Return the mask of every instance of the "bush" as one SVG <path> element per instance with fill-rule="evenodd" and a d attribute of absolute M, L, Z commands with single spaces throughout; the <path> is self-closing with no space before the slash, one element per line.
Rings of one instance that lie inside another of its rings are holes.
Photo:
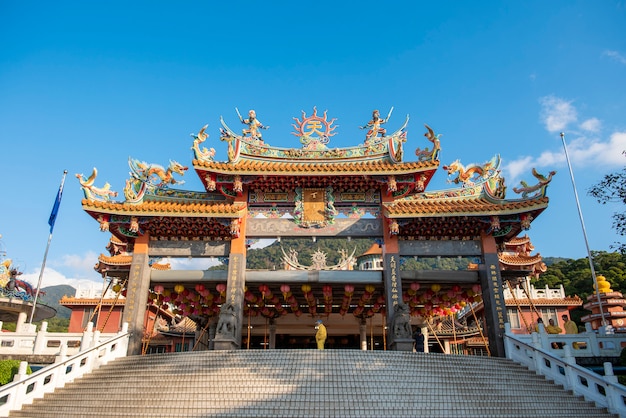
<path fill-rule="evenodd" d="M 21 362 L 18 360 L 4 360 L 0 362 L 0 385 L 4 385 L 13 381 L 14 375 L 18 373 L 20 364 Z M 31 374 L 32 371 L 29 365 L 27 368 L 27 374 Z"/>

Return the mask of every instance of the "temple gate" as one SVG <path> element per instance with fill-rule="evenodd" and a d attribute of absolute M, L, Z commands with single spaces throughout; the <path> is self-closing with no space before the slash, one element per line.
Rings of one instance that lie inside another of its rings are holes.
<path fill-rule="evenodd" d="M 211 349 L 241 349 L 243 336 L 249 341 L 252 316 L 265 318 L 271 347 L 275 342 L 277 327 L 289 328 L 289 319 L 323 317 L 331 323 L 329 329 L 342 329 L 341 319 L 351 314 L 350 332 L 359 335 L 361 348 L 365 346 L 366 320 L 379 322 L 378 332 L 391 350 L 412 350 L 411 316 L 426 325 L 435 318 L 449 316 L 481 299 L 485 306 L 484 324 L 491 354 L 504 356 L 503 336 L 506 314 L 502 290 L 505 281 L 525 276 L 528 271 L 502 273 L 497 248 L 529 228 L 532 221 L 549 205 L 545 192 L 554 172 L 546 177 L 532 170 L 539 183 L 512 189 L 521 196 L 507 200 L 498 154 L 484 164 L 462 165 L 458 160 L 443 167 L 457 188 L 427 193 L 427 185 L 439 167 L 440 136 L 425 124 L 429 148 L 416 148 L 414 161 L 404 161 L 409 116 L 390 134 L 380 127 L 391 118 L 381 119 L 376 110 L 364 129 L 368 129 L 363 143 L 347 148 L 328 148 L 329 141 L 335 134 L 334 120 L 314 113 L 294 119 L 295 134 L 302 148 L 279 148 L 268 145 L 259 130 L 265 128 L 251 110 L 248 118 L 239 120 L 248 127 L 239 135 L 221 119 L 220 140 L 228 142 L 227 161 L 214 161 L 215 151 L 201 146 L 208 138 L 205 125 L 193 138 L 193 169 L 202 181 L 205 191 L 186 191 L 175 187 L 188 168 L 172 160 L 168 168 L 129 159 L 131 173 L 123 191 L 124 201 L 114 201 L 115 192 L 94 186 L 96 171 L 88 178 L 77 174 L 85 195 L 82 208 L 99 223 L 99 227 L 127 246 L 132 257 L 130 269 L 106 273 L 120 283 L 127 296 L 123 320 L 130 323 L 133 337 L 128 354 L 139 354 L 144 333 L 143 322 L 147 303 L 158 303 L 195 320 L 201 330 L 209 333 Z M 253 271 L 245 269 L 247 248 L 255 239 L 306 238 L 332 237 L 340 239 L 369 238 L 381 245 L 383 261 L 383 271 L 329 270 L 301 270 Z M 219 257 L 228 262 L 228 271 L 174 271 L 155 267 L 150 260 L 165 257 Z M 405 258 L 461 257 L 474 260 L 477 266 L 455 270 L 407 270 L 402 268 Z"/>

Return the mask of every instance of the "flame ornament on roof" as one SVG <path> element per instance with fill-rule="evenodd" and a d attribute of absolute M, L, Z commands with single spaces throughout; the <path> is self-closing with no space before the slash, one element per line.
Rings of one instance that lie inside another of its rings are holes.
<path fill-rule="evenodd" d="M 302 149 L 311 150 L 327 150 L 326 146 L 329 142 L 331 137 L 337 133 L 333 131 L 339 126 L 331 126 L 337 120 L 334 118 L 329 121 L 327 118 L 327 111 L 324 110 L 323 117 L 318 116 L 316 107 L 314 107 L 312 115 L 307 117 L 305 112 L 302 110 L 302 121 L 294 117 L 293 119 L 296 123 L 291 125 L 297 130 L 291 134 L 300 138 L 300 141 L 303 145 Z"/>

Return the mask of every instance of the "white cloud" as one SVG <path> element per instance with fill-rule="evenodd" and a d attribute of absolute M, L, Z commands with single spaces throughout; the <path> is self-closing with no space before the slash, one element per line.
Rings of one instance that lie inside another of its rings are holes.
<path fill-rule="evenodd" d="M 571 101 L 567 101 L 563 99 L 553 96 L 547 96 L 540 99 L 542 110 L 540 116 L 542 121 L 549 132 L 559 132 L 564 130 L 569 124 L 577 121 L 577 112 Z"/>
<path fill-rule="evenodd" d="M 529 167 L 533 164 L 534 159 L 529 156 L 525 156 L 504 165 L 503 169 L 505 178 L 514 181 L 520 177 L 523 174 L 529 171 Z"/>
<path fill-rule="evenodd" d="M 583 130 L 590 132 L 599 132 L 601 127 L 601 123 L 599 119 L 595 118 L 591 118 L 582 122 L 580 126 Z"/>
<path fill-rule="evenodd" d="M 221 264 L 216 258 L 197 258 L 193 259 L 187 258 L 165 258 L 159 263 L 170 263 L 171 269 L 174 270 L 206 270 L 211 267 Z"/>
<path fill-rule="evenodd" d="M 606 50 L 603 54 L 622 64 L 626 64 L 626 58 L 617 51 L 610 50 Z"/>
<path fill-rule="evenodd" d="M 71 268 L 74 272 L 82 274 L 91 274 L 95 271 L 94 267 L 98 262 L 98 257 L 99 255 L 92 251 L 88 251 L 83 255 L 71 254 L 67 254 L 62 257 L 62 266 Z"/>
<path fill-rule="evenodd" d="M 626 165 L 626 157 L 622 154 L 626 149 L 626 132 L 614 132 L 607 141 L 585 136 L 578 136 L 570 141 L 566 135 L 565 139 L 569 157 L 573 166 L 584 167 L 601 167 L 608 170 Z M 503 165 L 503 173 L 509 185 L 517 185 L 520 180 L 534 180 L 530 175 L 532 168 L 536 168 L 539 172 L 553 170 L 566 164 L 565 155 L 561 141 L 555 141 L 555 149 L 543 151 L 538 157 L 524 156 Z"/>
<path fill-rule="evenodd" d="M 89 286 L 98 285 L 102 281 L 96 279 L 92 280 L 85 277 L 67 277 L 60 272 L 49 267 L 46 267 L 42 276 L 41 285 L 42 288 L 59 285 L 68 285 L 77 289 L 82 286 Z M 29 273 L 24 273 L 21 277 L 21 279 L 29 283 L 34 287 L 38 286 L 40 271 L 33 271 Z"/>

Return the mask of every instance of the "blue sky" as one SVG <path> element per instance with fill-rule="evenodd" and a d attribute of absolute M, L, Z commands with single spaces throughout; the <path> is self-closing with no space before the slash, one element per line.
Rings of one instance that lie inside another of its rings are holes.
<path fill-rule="evenodd" d="M 170 158 L 190 166 L 192 157 L 190 134 L 208 123 L 209 140 L 203 145 L 217 149 L 216 160 L 226 160 L 225 145 L 219 141 L 219 117 L 237 128 L 236 106 L 243 112 L 254 108 L 260 120 L 271 128 L 263 134 L 270 145 L 298 147 L 291 124 L 302 112 L 327 111 L 339 126 L 330 147 L 357 145 L 364 140 L 360 127 L 377 108 L 384 116 L 393 105 L 394 112 L 387 129 L 401 126 L 405 114 L 411 114 L 404 159 L 412 160 L 415 149 L 431 145 L 423 137 L 425 122 L 442 135 L 442 166 L 458 159 L 464 164 L 482 163 L 501 153 L 509 198 L 518 197 L 511 190 L 523 179 L 534 185 L 531 170 L 558 172 L 548 189 L 551 205 L 533 224 L 528 234 L 542 256 L 585 257 L 586 249 L 559 132 L 565 132 L 591 249 L 604 251 L 621 238 L 612 230 L 611 214 L 624 207 L 598 205 L 585 192 L 605 174 L 624 168 L 626 143 L 626 1 L 497 1 L 463 2 L 441 1 L 357 2 L 166 2 L 162 1 L 42 2 L 0 0 L 0 143 L 2 147 L 3 203 L 0 207 L 0 246 L 24 272 L 24 278 L 36 285 L 49 233 L 47 222 L 64 169 L 69 173 L 46 265 L 43 286 L 102 281 L 92 269 L 109 238 L 81 208 L 82 193 L 75 174 L 98 169 L 97 186 L 108 184 L 121 193 L 128 174 L 128 157 L 167 166 Z M 445 171 L 439 170 L 429 187 L 430 191 L 449 187 Z M 192 171 L 186 174 L 183 189 L 201 190 L 201 183 Z"/>

